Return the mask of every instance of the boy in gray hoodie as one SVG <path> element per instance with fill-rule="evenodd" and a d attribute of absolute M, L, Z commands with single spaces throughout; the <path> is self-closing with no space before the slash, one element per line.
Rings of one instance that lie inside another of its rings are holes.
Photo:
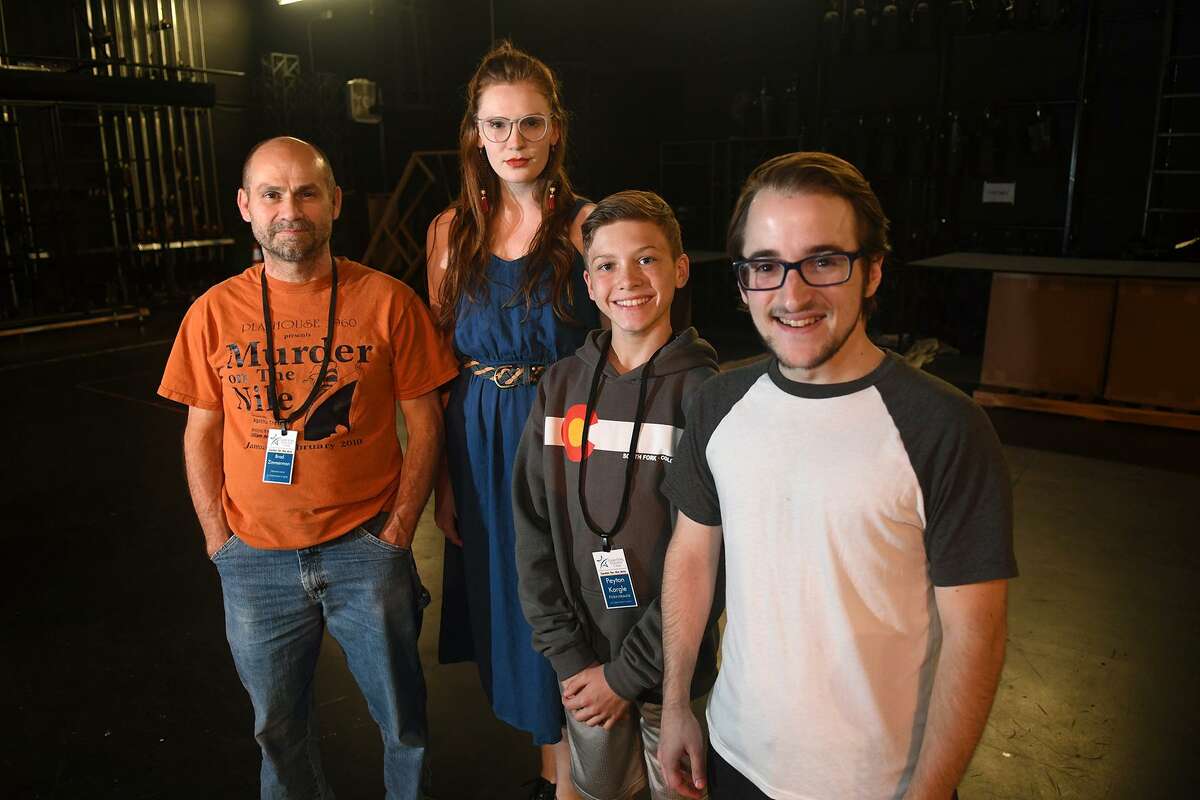
<path fill-rule="evenodd" d="M 683 428 L 687 399 L 717 369 L 715 350 L 691 328 L 673 334 L 669 315 L 675 291 L 687 282 L 689 263 L 682 249 L 678 224 L 669 206 L 654 193 L 629 191 L 602 199 L 583 225 L 588 294 L 611 323 L 611 331 L 594 330 L 576 354 L 551 366 L 542 377 L 514 464 L 513 497 L 520 599 L 533 631 L 533 644 L 552 664 L 562 685 L 574 784 L 584 796 L 596 800 L 625 800 L 649 784 L 653 799 L 671 798 L 656 755 L 661 708 L 662 626 L 659 598 L 664 560 L 675 513 L 659 488 Z M 719 607 L 715 607 L 697 661 L 691 696 L 705 695 L 715 679 Z"/>

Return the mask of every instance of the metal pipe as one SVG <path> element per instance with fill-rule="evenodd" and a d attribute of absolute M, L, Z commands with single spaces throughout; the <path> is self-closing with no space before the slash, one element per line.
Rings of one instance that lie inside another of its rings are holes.
<path fill-rule="evenodd" d="M 28 185 L 20 133 L 19 121 L 15 107 L 11 107 L 10 114 L 14 135 L 14 143 L 20 188 L 20 208 L 26 236 L 25 248 L 29 250 L 36 250 L 36 237 L 32 219 L 32 211 L 29 199 Z M 31 269 L 29 262 L 25 260 L 24 269 L 27 279 L 31 277 L 31 273 L 36 273 L 36 268 Z"/>
<path fill-rule="evenodd" d="M 111 12 L 110 47 L 113 57 L 118 61 L 128 58 L 128 48 L 124 41 L 124 30 L 120 6 L 121 0 L 111 0 Z M 113 74 L 118 77 L 130 77 L 125 74 L 127 67 L 120 65 L 115 65 Z"/>
<path fill-rule="evenodd" d="M 1165 0 L 1162 44 L 1159 75 L 1156 87 L 1156 102 L 1149 164 L 1147 168 L 1147 179 L 1141 236 L 1144 241 L 1148 238 L 1150 216 L 1154 209 L 1152 205 L 1155 175 L 1158 153 L 1158 135 L 1162 122 L 1162 108 L 1167 71 L 1170 64 L 1174 33 L 1175 5 L 1174 0 Z"/>
<path fill-rule="evenodd" d="M 136 160 L 139 164 L 139 184 L 141 177 L 145 179 L 144 189 L 145 195 L 142 207 L 142 223 L 139 233 L 139 240 L 149 237 L 156 238 L 157 232 L 152 230 L 154 221 L 158 214 L 158 205 L 154 191 L 153 178 L 150 174 L 151 160 L 149 134 L 144 110 L 140 105 L 137 109 L 137 124 L 134 129 L 131 153 L 137 153 Z M 129 28 L 129 51 L 134 62 L 140 61 L 140 53 L 133 30 L 136 23 L 135 0 L 128 0 Z M 114 0 L 114 17 L 120 33 L 119 39 L 124 40 L 124 27 L 120 24 L 119 0 Z M 138 147 L 138 135 L 137 128 L 140 128 L 141 148 Z"/>
<path fill-rule="evenodd" d="M 189 221 L 185 215 L 184 192 L 190 190 L 186 185 L 186 179 L 181 183 L 181 172 L 180 157 L 182 151 L 176 129 L 176 110 L 169 107 L 165 109 L 170 152 L 168 161 L 171 179 L 174 190 L 176 219 L 174 229 L 175 238 L 193 235 Z M 174 4 L 174 0 L 168 0 L 164 6 L 164 0 L 157 0 L 158 22 L 160 38 L 160 50 L 164 67 L 169 64 L 174 70 L 174 80 L 179 82 L 182 74 L 178 71 L 178 34 Z M 163 73 L 164 80 L 170 77 L 170 71 L 164 68 Z M 168 37 L 164 26 L 170 24 L 171 36 Z M 168 45 L 170 45 L 170 54 L 168 58 Z"/>
<path fill-rule="evenodd" d="M 145 14 L 147 21 L 146 37 L 148 41 L 147 50 L 152 50 L 151 45 L 157 44 L 158 64 L 161 68 L 166 66 L 165 49 L 165 37 L 162 29 L 163 13 L 161 0 L 146 0 Z M 166 79 L 165 69 L 160 69 L 160 77 Z M 150 59 L 152 65 L 155 59 Z M 152 15 L 155 18 L 151 21 Z"/>
<path fill-rule="evenodd" d="M 191 52 L 191 21 L 189 0 L 171 0 L 175 23 L 174 28 L 176 43 L 176 63 L 182 65 L 187 64 L 180 80 L 194 80 L 193 75 L 188 73 L 194 68 Z M 180 132 L 183 143 L 189 204 L 189 229 L 192 235 L 200 235 L 200 217 L 201 209 L 197 202 L 196 179 L 192 162 L 192 136 L 190 132 L 189 111 L 181 108 L 179 112 L 180 118 Z"/>
<path fill-rule="evenodd" d="M 76 222 L 76 214 L 67 214 L 66 193 L 61 179 L 62 163 L 65 153 L 65 145 L 63 139 L 61 117 L 61 106 L 51 105 L 48 113 L 50 136 L 39 137 L 43 160 L 52 190 L 49 194 L 49 214 L 43 217 L 57 221 Z M 63 236 L 59 234 L 56 248 L 47 248 L 53 256 L 57 256 L 59 263 L 72 263 L 75 257 L 73 236 Z M 55 269 L 45 276 L 46 282 L 55 276 L 63 297 L 69 296 L 67 283 L 62 269 Z M 45 214 L 45 207 L 38 208 Z"/>
<path fill-rule="evenodd" d="M 134 112 L 125 105 L 126 125 L 130 147 L 130 163 L 133 168 L 133 195 L 138 211 L 138 241 L 150 236 L 156 211 L 154 184 L 150 175 L 150 142 L 146 133 L 145 116 L 142 109 L 137 109 L 137 122 L 133 118 Z M 133 11 L 133 0 L 128 0 L 128 15 L 130 32 L 126 41 L 126 27 L 121 18 L 121 0 L 113 0 L 114 41 L 118 42 L 118 58 L 126 58 L 131 61 L 138 61 L 138 51 L 133 39 L 132 27 L 136 22 Z M 142 128 L 142 142 L 138 143 L 138 127 Z M 126 66 L 118 68 L 127 72 L 131 68 Z"/>
<path fill-rule="evenodd" d="M 2 238 L 4 259 L 7 269 L 12 306 L 15 311 L 20 305 L 20 297 L 16 279 L 16 272 L 14 268 L 13 250 L 9 235 L 9 224 L 5 199 L 6 192 L 0 184 L 0 238 Z M 7 108 L 0 106 L 0 115 L 7 119 Z"/>
<path fill-rule="evenodd" d="M 32 249 L 35 238 L 30 207 L 18 118 L 15 107 L 5 108 L 6 121 L 11 120 L 19 186 L 18 210 L 20 214 L 22 226 L 25 230 L 26 240 L 23 244 L 22 250 Z M 0 44 L 8 53 L 7 27 L 2 0 L 0 0 Z M 10 282 L 15 308 L 19 308 L 19 294 L 16 284 L 15 271 L 10 268 Z M 27 282 L 31 277 L 31 267 L 28 259 L 22 259 L 22 270 Z M 8 233 L 9 226 L 5 223 L 5 252 L 11 255 Z"/>
<path fill-rule="evenodd" d="M 106 56 L 87 59 L 80 57 L 69 57 L 19 53 L 15 54 L 0 50 L 0 60 L 7 58 L 22 63 L 20 67 L 8 65 L 12 69 L 18 68 L 38 71 L 38 67 L 28 66 L 28 62 L 44 62 L 54 64 L 64 63 L 96 69 L 111 68 L 115 66 L 129 68 L 139 68 L 152 72 L 160 71 L 164 74 L 171 71 L 219 75 L 231 77 L 245 77 L 246 73 L 242 71 L 217 68 L 191 68 L 172 66 L 165 68 L 152 62 L 140 61 L 135 62 L 128 59 L 115 60 Z M 47 71 L 47 67 L 39 71 Z"/>
<path fill-rule="evenodd" d="M 85 17 L 87 28 L 89 51 L 92 60 L 96 62 L 98 54 L 96 50 L 94 32 L 95 25 L 91 0 L 85 0 L 84 4 L 85 10 Z M 93 74 L 98 74 L 99 68 L 93 66 Z M 0 2 L 1 7 L 3 2 Z"/>
<path fill-rule="evenodd" d="M 219 208 L 219 188 L 215 149 L 215 142 L 212 113 L 211 109 L 204 109 L 208 130 L 209 166 L 211 170 L 211 191 L 213 195 L 212 199 L 214 208 Z M 213 235 L 223 232 L 219 212 L 210 223 L 208 234 Z"/>
<path fill-rule="evenodd" d="M 135 319 L 140 321 L 149 317 L 151 312 L 146 308 L 139 308 L 137 311 L 79 320 L 25 326 L 20 328 L 6 328 L 0 329 L 0 338 L 48 331 L 83 327 Z"/>
<path fill-rule="evenodd" d="M 222 238 L 199 239 L 144 243 L 136 245 L 136 249 L 140 252 L 145 252 L 167 250 L 191 250 L 203 248 L 232 245 L 236 241 L 232 238 L 224 237 Z"/>
<path fill-rule="evenodd" d="M 205 234 L 211 230 L 211 212 L 205 174 L 202 130 L 197 110 L 192 108 L 190 114 L 196 149 L 196 155 L 195 174 L 193 178 L 193 186 L 198 184 L 203 213 L 204 229 Z M 193 68 L 196 64 L 195 47 L 195 33 L 192 22 L 192 7 L 191 0 L 181 0 L 185 10 L 185 29 L 187 36 L 188 66 Z"/>
<path fill-rule="evenodd" d="M 211 170 L 211 183 L 214 208 L 219 208 L 219 199 L 217 195 L 219 191 L 219 185 L 215 149 L 215 141 L 212 110 L 207 108 L 202 110 L 206 119 L 208 132 L 209 166 Z M 200 42 L 201 66 L 207 70 L 206 42 L 205 42 L 202 4 L 197 2 L 197 28 Z M 212 235 L 220 232 L 222 228 L 220 215 L 216 214 L 215 220 L 211 221 L 208 233 Z"/>
<path fill-rule="evenodd" d="M 144 236 L 153 239 L 159 238 L 155 225 L 159 214 L 159 202 L 154 189 L 154 177 L 151 173 L 152 162 L 149 129 L 144 108 L 139 107 L 137 111 L 138 124 L 141 147 L 139 159 L 144 166 L 146 209 L 146 214 L 150 221 L 148 229 L 144 232 Z"/>
<path fill-rule="evenodd" d="M 113 247 L 119 254 L 120 242 L 117 221 L 117 211 L 114 203 L 112 174 L 110 168 L 110 160 L 104 121 L 104 114 L 101 108 L 97 107 L 98 134 L 100 143 L 102 160 L 105 179 L 106 197 L 108 205 Z M 122 302 L 128 302 L 128 289 L 125 278 L 121 257 L 118 255 L 116 262 L 116 274 L 120 297 Z"/>
<path fill-rule="evenodd" d="M 3 2 L 0 0 L 0 44 L 4 45 L 3 46 L 6 54 L 8 49 L 7 38 L 7 31 L 5 18 L 3 8 Z M 4 58 L 0 56 L 0 64 L 4 64 Z"/>
<path fill-rule="evenodd" d="M 184 7 L 184 17 L 188 54 L 188 67 L 195 67 L 195 59 L 193 41 L 193 34 L 191 18 L 191 0 L 180 0 Z"/>
<path fill-rule="evenodd" d="M 179 130 L 182 142 L 182 149 L 184 160 L 184 182 L 186 189 L 188 202 L 187 209 L 187 226 L 188 234 L 194 236 L 199 234 L 197 217 L 199 212 L 197 205 L 192 161 L 191 144 L 188 129 L 185 109 L 179 109 L 180 121 L 180 126 Z"/>
<path fill-rule="evenodd" d="M 187 234 L 184 229 L 185 216 L 184 218 L 183 191 L 180 185 L 180 173 L 178 161 L 179 149 L 175 126 L 175 110 L 168 107 L 163 110 L 166 116 L 167 128 L 167 138 L 169 145 L 169 156 L 167 160 L 167 166 L 172 187 L 172 191 L 175 201 L 175 223 L 173 235 L 178 238 Z"/>
<path fill-rule="evenodd" d="M 182 80 L 182 76 L 178 70 L 181 66 L 180 53 L 178 15 L 176 5 L 176 0 L 168 0 L 168 5 L 170 13 L 172 52 L 171 62 L 176 67 L 176 80 Z"/>
<path fill-rule="evenodd" d="M 211 213 L 209 191 L 207 183 L 205 149 L 203 145 L 204 135 L 198 109 L 191 109 L 191 114 L 195 138 L 197 160 L 196 165 L 196 176 L 202 200 L 204 227 L 203 232 L 207 236 L 211 229 Z"/>
<path fill-rule="evenodd" d="M 128 10 L 129 20 L 128 29 L 130 45 L 131 63 L 142 63 L 141 50 L 139 43 L 139 26 L 143 25 L 138 12 L 137 0 L 128 0 Z M 133 72 L 135 77 L 141 77 L 141 73 L 140 68 L 134 68 Z"/>
<path fill-rule="evenodd" d="M 1085 11 L 1085 26 L 1080 63 L 1080 71 L 1075 109 L 1074 129 L 1072 139 L 1072 146 L 1068 178 L 1067 197 L 1061 247 L 1061 253 L 1065 256 L 1069 254 L 1072 241 L 1075 204 L 1080 148 L 1087 102 L 1088 74 L 1094 20 L 1099 3 L 1094 0 L 1088 0 Z"/>
<path fill-rule="evenodd" d="M 129 165 L 125 158 L 122 146 L 121 120 L 115 110 L 109 114 L 113 127 L 113 134 L 114 146 L 118 161 L 122 166 L 121 197 L 125 224 L 126 240 L 130 253 L 136 253 L 135 222 L 134 217 L 136 210 L 132 204 L 130 194 Z M 139 258 L 135 254 L 131 259 L 131 263 L 136 264 Z"/>
<path fill-rule="evenodd" d="M 133 194 L 135 216 L 137 220 L 136 236 L 133 242 L 139 241 L 145 237 L 147 212 L 141 189 L 141 166 L 137 148 L 137 139 L 134 126 L 133 115 L 128 106 L 122 106 L 122 112 L 128 149 L 127 164 L 129 168 L 129 177 L 128 181 Z"/>
<path fill-rule="evenodd" d="M 129 57 L 130 47 L 125 40 L 125 26 L 122 19 L 120 0 L 112 0 L 112 30 L 111 34 L 115 59 L 119 61 L 123 59 L 130 60 L 136 60 Z M 117 77 L 132 77 L 127 66 L 116 66 L 114 72 Z"/>
<path fill-rule="evenodd" d="M 159 238 L 163 240 L 171 238 L 173 232 L 168 230 L 168 217 L 170 210 L 170 193 L 168 183 L 167 169 L 163 156 L 163 126 L 159 111 L 156 107 L 152 112 L 152 122 L 154 133 L 155 155 L 157 163 L 160 204 L 160 214 L 159 221 L 160 225 Z"/>
<path fill-rule="evenodd" d="M 157 106 L 149 108 L 150 125 L 152 126 L 154 147 L 153 161 L 157 166 L 158 195 L 159 199 L 157 219 L 158 238 L 165 241 L 172 237 L 173 232 L 168 230 L 168 223 L 171 199 L 163 155 L 163 128 L 160 110 Z M 142 25 L 147 62 L 154 66 L 160 66 L 162 61 L 161 48 L 157 54 L 159 64 L 155 63 L 156 57 L 155 38 L 151 21 L 152 13 L 151 0 L 130 0 L 140 6 L 139 19 Z"/>
<path fill-rule="evenodd" d="M 195 193 L 194 189 L 190 139 L 188 134 L 185 111 L 179 108 L 179 131 L 184 162 L 184 185 L 186 190 L 187 200 L 186 231 L 187 235 L 198 236 L 196 214 L 197 214 Z M 178 15 L 176 0 L 169 0 L 171 12 L 173 39 L 173 62 L 178 67 L 181 61 Z M 179 166 L 176 162 L 175 167 L 177 171 Z M 177 76 L 181 81 L 183 76 Z M 172 121 L 175 113 L 172 112 Z M 180 202 L 184 199 L 181 195 Z"/>
<path fill-rule="evenodd" d="M 109 29 L 108 18 L 109 20 L 108 8 L 105 0 L 99 0 L 102 26 L 108 35 L 108 41 L 105 46 L 106 56 L 112 61 L 117 57 L 116 52 L 115 36 Z M 108 76 L 112 77 L 117 69 L 110 63 L 105 69 Z"/>
<path fill-rule="evenodd" d="M 16 279 L 16 271 L 13 256 L 13 249 L 9 234 L 9 224 L 7 210 L 4 199 L 6 193 L 0 185 L 0 233 L 3 239 L 3 247 L 9 282 L 9 289 L 14 311 L 21 307 L 21 298 Z M 2 0 L 0 0 L 0 42 L 7 53 L 7 32 Z M 7 123 L 10 116 L 8 106 L 0 106 L 0 123 Z M 12 128 L 14 139 L 19 139 L 19 131 L 16 127 L 14 115 Z M 0 56 L 0 64 L 5 64 L 4 57 Z"/>
<path fill-rule="evenodd" d="M 206 45 L 204 35 L 204 29 L 202 3 L 197 0 L 196 10 L 197 14 L 197 30 L 199 41 L 199 46 L 201 59 L 200 63 L 203 68 L 207 69 Z"/>

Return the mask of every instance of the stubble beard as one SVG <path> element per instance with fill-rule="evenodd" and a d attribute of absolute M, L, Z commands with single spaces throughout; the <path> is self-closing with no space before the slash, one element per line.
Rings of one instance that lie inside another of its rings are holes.
<path fill-rule="evenodd" d="M 865 296 L 861 298 L 854 321 L 840 337 L 836 336 L 827 341 L 813 357 L 803 362 L 789 361 L 776 345 L 772 337 L 755 327 L 764 345 L 774 356 L 783 368 L 794 370 L 813 370 L 819 368 L 829 361 L 843 349 L 863 318 L 863 311 L 865 300 Z M 768 310 L 768 327 L 774 318 L 773 310 Z"/>
<path fill-rule="evenodd" d="M 297 228 L 295 222 L 288 225 L 271 226 L 264 230 L 252 225 L 255 238 L 263 250 L 281 261 L 289 263 L 297 263 L 307 260 L 320 251 L 330 240 L 330 231 L 321 229 L 313 223 L 303 223 L 299 227 L 311 235 L 307 242 L 302 239 L 293 239 L 289 241 L 279 241 L 276 235 L 285 228 Z"/>

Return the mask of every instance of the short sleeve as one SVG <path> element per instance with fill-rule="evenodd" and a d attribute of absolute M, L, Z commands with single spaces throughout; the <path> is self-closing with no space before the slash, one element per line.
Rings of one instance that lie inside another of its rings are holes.
<path fill-rule="evenodd" d="M 971 406 L 956 435 L 948 436 L 944 444 L 948 450 L 930 464 L 930 490 L 926 502 L 926 525 L 925 540 L 931 580 L 935 586 L 952 586 L 1015 577 L 1017 573 L 1012 534 L 1013 520 L 1011 481 L 1000 443 L 982 410 Z"/>
<path fill-rule="evenodd" d="M 878 386 L 901 437 L 922 491 L 925 520 L 924 540 L 931 581 L 935 586 L 951 586 L 1015 577 L 1018 573 L 1013 546 L 1013 514 L 1011 481 L 999 439 L 982 409 L 959 391 L 937 379 L 899 363 Z"/>
<path fill-rule="evenodd" d="M 393 357 L 392 370 L 396 400 L 410 400 L 434 390 L 456 376 L 458 367 L 444 338 L 438 332 L 424 303 L 405 286 L 404 301 L 400 304 L 397 318 L 391 329 L 391 342 Z"/>
<path fill-rule="evenodd" d="M 702 390 L 685 414 L 686 423 L 672 463 L 668 466 L 662 488 L 663 492 L 675 508 L 694 521 L 704 525 L 716 526 L 721 524 L 721 511 L 714 478 L 707 462 L 707 445 L 718 418 L 714 420 L 715 414 L 705 412 L 705 404 Z"/>
<path fill-rule="evenodd" d="M 213 346 L 217 339 L 217 322 L 211 313 L 209 296 L 205 294 L 195 301 L 185 315 L 174 343 L 157 393 L 168 399 L 207 410 L 221 410 L 221 380 L 212 365 Z"/>

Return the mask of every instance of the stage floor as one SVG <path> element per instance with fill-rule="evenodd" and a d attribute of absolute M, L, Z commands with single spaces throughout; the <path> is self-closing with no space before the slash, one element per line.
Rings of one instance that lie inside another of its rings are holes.
<path fill-rule="evenodd" d="M 9 745 L 0 750 L 0 794 L 14 798 L 199 798 L 256 796 L 258 752 L 251 735 L 251 712 L 225 643 L 218 575 L 205 557 L 184 481 L 180 444 L 185 411 L 154 394 L 169 347 L 169 333 L 151 328 L 95 343 L 104 353 L 82 356 L 40 345 L 33 354 L 11 346 L 0 356 L 4 416 L 10 420 L 1 491 L 7 587 L 0 600 L 5 649 L 0 668 Z M 994 415 L 1012 470 L 1016 503 L 1016 541 L 1021 577 L 1012 583 L 1008 658 L 995 708 L 960 793 L 965 798 L 1111 798 L 1185 796 L 1194 770 L 1194 725 L 1199 716 L 1200 547 L 1194 505 L 1200 494 L 1200 435 L 999 410 Z M 435 598 L 426 615 L 421 647 L 429 687 L 431 798 L 524 798 L 520 784 L 536 775 L 538 758 L 527 737 L 492 718 L 473 666 L 436 664 L 442 542 L 427 510 L 414 545 L 422 578 Z M 379 736 L 332 640 L 322 653 L 316 682 L 326 771 L 341 800 L 382 796 Z"/>

